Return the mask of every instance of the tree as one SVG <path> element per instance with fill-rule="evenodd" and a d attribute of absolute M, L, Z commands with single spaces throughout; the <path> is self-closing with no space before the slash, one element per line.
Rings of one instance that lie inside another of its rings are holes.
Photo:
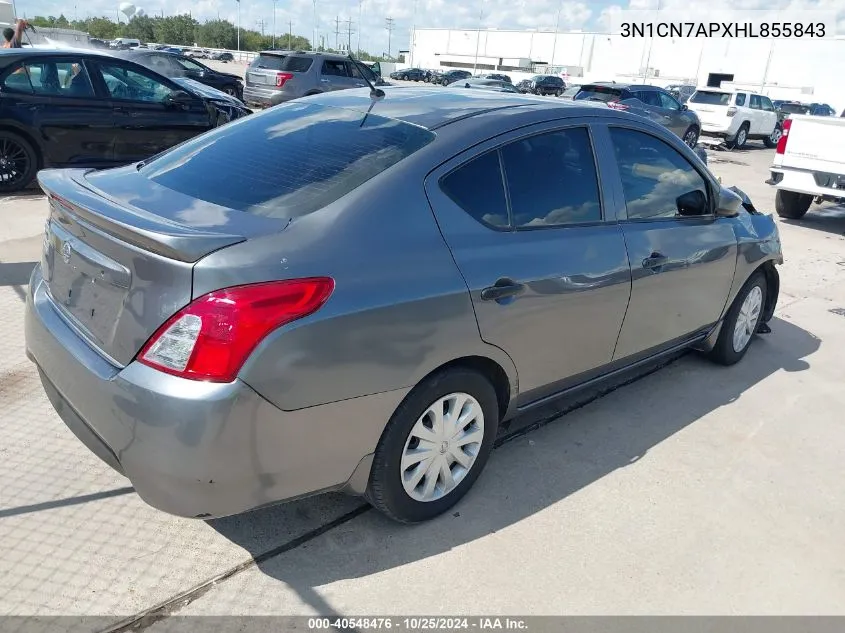
<path fill-rule="evenodd" d="M 107 40 L 113 39 L 119 36 L 120 32 L 120 28 L 118 24 L 105 17 L 87 19 L 87 28 L 83 29 L 88 32 L 91 37 Z"/>
<path fill-rule="evenodd" d="M 62 13 L 57 20 L 55 26 L 58 28 L 69 28 L 70 24 L 66 17 L 65 17 Z"/>
<path fill-rule="evenodd" d="M 237 45 L 237 29 L 233 24 L 225 20 L 211 20 L 202 25 L 198 26 L 196 30 L 196 36 L 198 44 L 205 47 L 229 49 L 234 49 Z"/>
<path fill-rule="evenodd" d="M 156 41 L 155 20 L 148 16 L 134 16 L 123 29 L 123 34 L 127 37 L 137 39 L 143 42 L 149 42 Z"/>
<path fill-rule="evenodd" d="M 185 46 L 190 46 L 194 44 L 195 40 L 195 33 L 198 23 L 188 15 L 179 15 L 156 19 L 155 36 L 154 42 Z"/>

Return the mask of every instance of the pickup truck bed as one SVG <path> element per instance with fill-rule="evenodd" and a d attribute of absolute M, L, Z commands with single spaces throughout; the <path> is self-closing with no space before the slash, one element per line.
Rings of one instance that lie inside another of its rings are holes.
<path fill-rule="evenodd" d="M 823 117 L 804 115 L 791 115 L 784 122 L 782 138 L 778 144 L 768 183 L 776 188 L 776 210 L 781 217 L 796 219 L 802 217 L 808 210 L 814 199 L 818 202 L 826 200 L 831 201 L 845 202 L 845 118 Z"/>

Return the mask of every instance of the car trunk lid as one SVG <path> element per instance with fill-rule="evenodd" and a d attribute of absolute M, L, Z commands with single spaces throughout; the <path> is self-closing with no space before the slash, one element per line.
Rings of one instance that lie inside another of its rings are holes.
<path fill-rule="evenodd" d="M 246 84 L 251 87 L 279 88 L 292 81 L 296 80 L 297 76 L 309 70 L 313 63 L 313 58 L 273 54 L 261 54 L 248 67 L 246 75 Z"/>
<path fill-rule="evenodd" d="M 243 213 L 192 199 L 154 183 L 143 176 L 133 166 L 105 172 L 80 170 L 44 171 L 39 174 L 39 183 L 49 198 L 49 217 L 46 225 L 41 265 L 48 292 L 62 315 L 96 349 L 116 366 L 125 366 L 163 322 L 192 299 L 192 265 L 207 254 L 272 230 L 282 230 L 288 222 Z"/>
<path fill-rule="evenodd" d="M 797 169 L 845 174 L 845 119 L 807 115 L 790 115 L 791 125 L 783 154 L 776 154 L 775 164 Z"/>
<path fill-rule="evenodd" d="M 703 125 L 713 124 L 716 125 L 723 124 L 728 114 L 729 107 L 732 107 L 732 93 L 715 90 L 698 90 L 693 95 L 688 102 L 689 109 L 694 111 Z"/>

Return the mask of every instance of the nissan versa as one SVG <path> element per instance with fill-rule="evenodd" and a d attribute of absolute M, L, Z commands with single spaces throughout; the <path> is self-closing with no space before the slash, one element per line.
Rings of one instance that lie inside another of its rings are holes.
<path fill-rule="evenodd" d="M 700 349 L 722 365 L 740 361 L 756 332 L 766 331 L 778 297 L 781 245 L 774 221 L 756 211 L 747 198 L 723 187 L 681 139 L 646 119 L 592 104 L 465 90 L 396 87 L 371 97 L 368 89 L 335 92 L 298 100 L 205 133 L 143 163 L 105 171 L 45 170 L 38 177 L 50 203 L 42 260 L 32 274 L 26 309 L 26 345 L 55 409 L 82 442 L 131 481 L 139 495 L 156 508 L 187 517 L 216 517 L 330 489 L 361 494 L 390 517 L 411 523 L 443 513 L 468 491 L 487 462 L 499 423 L 567 392 L 686 348 Z"/>

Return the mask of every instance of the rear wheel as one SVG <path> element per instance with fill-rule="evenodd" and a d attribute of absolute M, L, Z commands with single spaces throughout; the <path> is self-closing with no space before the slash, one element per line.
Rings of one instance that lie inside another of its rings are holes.
<path fill-rule="evenodd" d="M 734 138 L 725 142 L 729 149 L 742 149 L 747 141 L 748 137 L 748 123 L 743 123 Z"/>
<path fill-rule="evenodd" d="M 401 77 L 402 80 L 407 81 L 409 80 L 409 76 L 407 74 L 403 74 Z"/>
<path fill-rule="evenodd" d="M 559 97 L 561 96 L 563 91 L 559 89 L 554 92 L 555 97 Z"/>
<path fill-rule="evenodd" d="M 761 321 L 766 299 L 767 286 L 765 276 L 760 272 L 755 272 L 742 288 L 734 301 L 725 318 L 717 342 L 709 356 L 715 362 L 725 365 L 732 365 L 738 362 L 744 356 Z"/>
<path fill-rule="evenodd" d="M 799 219 L 805 215 L 813 201 L 812 195 L 788 191 L 779 188 L 776 193 L 775 204 L 777 214 L 781 217 L 791 219 Z"/>
<path fill-rule="evenodd" d="M 497 397 L 494 388 L 484 376 L 474 370 L 455 368 L 438 373 L 416 386 L 393 414 L 377 446 L 366 496 L 372 505 L 394 520 L 409 523 L 431 519 L 446 511 L 465 495 L 482 471 L 492 448 L 499 422 Z"/>
<path fill-rule="evenodd" d="M 33 181 L 38 169 L 38 155 L 32 145 L 24 138 L 11 132 L 0 131 L 0 193 L 11 193 L 23 190 Z"/>
<path fill-rule="evenodd" d="M 782 135 L 782 127 L 780 123 L 777 123 L 771 135 L 765 139 L 764 138 L 764 143 L 767 148 L 772 148 L 776 147 Z"/>

